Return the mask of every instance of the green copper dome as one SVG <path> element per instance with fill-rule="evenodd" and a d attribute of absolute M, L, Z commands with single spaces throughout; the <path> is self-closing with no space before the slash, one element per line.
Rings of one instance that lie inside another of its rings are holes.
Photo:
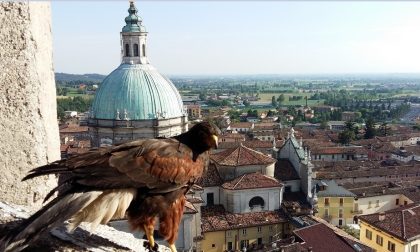
<path fill-rule="evenodd" d="M 170 80 L 160 74 L 154 67 L 149 64 L 144 65 L 140 64 L 122 64 L 104 79 L 97 92 L 92 107 L 92 118 L 100 119 L 121 120 L 147 120 L 159 118 L 169 118 L 180 117 L 184 115 L 183 109 L 183 105 L 180 94 Z"/>

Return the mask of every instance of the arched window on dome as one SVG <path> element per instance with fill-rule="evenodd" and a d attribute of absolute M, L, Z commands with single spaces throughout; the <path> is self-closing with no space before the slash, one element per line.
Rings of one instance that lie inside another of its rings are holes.
<path fill-rule="evenodd" d="M 134 55 L 135 57 L 139 56 L 139 48 L 138 44 L 134 44 L 133 48 L 134 52 Z"/>
<path fill-rule="evenodd" d="M 146 55 L 146 53 L 145 44 L 142 44 L 142 56 L 145 57 Z"/>
<path fill-rule="evenodd" d="M 130 47 L 129 49 L 129 44 L 125 44 L 125 55 L 126 57 L 130 57 L 130 49 L 129 51 Z"/>
<path fill-rule="evenodd" d="M 264 207 L 265 203 L 263 198 L 259 196 L 258 196 L 251 198 L 251 200 L 249 202 L 249 206 L 251 210 L 255 210 L 262 209 L 260 210 L 264 209 Z"/>

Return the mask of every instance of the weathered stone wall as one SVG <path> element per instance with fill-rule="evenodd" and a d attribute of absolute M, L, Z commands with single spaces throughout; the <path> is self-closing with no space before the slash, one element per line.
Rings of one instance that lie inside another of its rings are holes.
<path fill-rule="evenodd" d="M 40 165 L 59 159 L 60 155 L 59 148 L 59 137 L 56 110 L 56 99 L 52 57 L 51 16 L 50 3 L 46 2 L 0 2 L 0 174 L 0 201 L 5 201 L 17 204 L 36 205 L 42 202 L 43 195 L 56 183 L 53 176 L 40 178 L 25 182 L 20 181 L 29 170 Z"/>

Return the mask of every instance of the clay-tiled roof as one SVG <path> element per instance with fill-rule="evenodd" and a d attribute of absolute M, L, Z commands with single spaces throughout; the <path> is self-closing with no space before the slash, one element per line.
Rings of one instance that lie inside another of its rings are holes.
<path fill-rule="evenodd" d="M 246 213 L 230 213 L 226 211 L 222 205 L 217 205 L 215 206 L 210 206 L 202 207 L 201 209 L 202 217 L 201 215 L 202 224 L 202 228 L 203 232 L 212 232 L 216 231 L 243 228 L 248 227 L 275 224 L 288 222 L 286 218 L 280 211 L 269 211 Z"/>
<path fill-rule="evenodd" d="M 188 201 L 186 201 L 185 204 L 184 209 L 184 213 L 187 214 L 193 214 L 198 213 L 198 212 L 192 203 Z"/>
<path fill-rule="evenodd" d="M 232 128 L 251 128 L 253 125 L 253 123 L 249 122 L 239 122 L 237 123 L 233 123 L 229 126 Z"/>
<path fill-rule="evenodd" d="M 300 179 L 298 174 L 297 172 L 290 161 L 287 159 L 281 159 L 276 162 L 275 166 L 274 177 L 282 181 L 296 180 Z"/>
<path fill-rule="evenodd" d="M 271 141 L 251 140 L 250 141 L 236 142 L 223 142 L 219 143 L 218 148 L 219 149 L 229 149 L 236 148 L 241 144 L 249 148 L 254 149 L 269 149 L 273 147 L 273 142 Z M 282 140 L 276 140 L 276 146 L 277 148 L 281 147 L 284 143 L 284 141 Z"/>
<path fill-rule="evenodd" d="M 226 133 L 224 134 L 219 137 L 220 139 L 225 138 L 240 139 L 245 139 L 245 135 L 238 133 Z"/>
<path fill-rule="evenodd" d="M 319 223 L 310 226 L 295 230 L 294 234 L 305 243 L 304 244 L 307 248 L 311 247 L 314 252 L 334 251 L 347 252 L 361 251 L 356 248 L 360 248 L 360 244 L 353 241 L 349 241 L 337 234 L 331 229 L 324 224 Z M 363 251 L 367 250 L 362 250 Z"/>
<path fill-rule="evenodd" d="M 223 180 L 222 180 L 220 175 L 215 165 L 214 164 L 210 164 L 206 172 L 197 182 L 198 185 L 202 187 L 208 187 L 219 186 L 223 184 Z"/>
<path fill-rule="evenodd" d="M 415 204 L 407 205 L 407 206 L 391 210 L 385 212 L 385 217 L 383 220 L 379 220 L 379 213 L 359 216 L 359 219 L 389 234 L 405 241 L 409 240 L 414 237 L 420 235 L 420 202 Z"/>
<path fill-rule="evenodd" d="M 212 160 L 219 165 L 228 166 L 235 166 L 258 165 L 267 165 L 272 164 L 276 162 L 276 160 L 269 156 L 244 146 L 241 143 L 237 148 L 233 149 L 228 149 L 224 151 L 211 155 Z"/>
<path fill-rule="evenodd" d="M 319 155 L 323 155 L 342 154 L 347 154 L 352 153 L 350 154 L 362 153 L 366 153 L 366 149 L 361 147 L 330 147 L 326 148 L 315 148 L 311 149 L 312 154 Z"/>
<path fill-rule="evenodd" d="M 245 174 L 235 179 L 228 182 L 225 182 L 222 186 L 223 188 L 231 190 L 238 190 L 249 189 L 262 188 L 281 187 L 282 185 L 278 180 L 269 176 L 257 172 L 255 173 L 251 173 Z"/>
<path fill-rule="evenodd" d="M 316 164 L 319 162 L 313 161 L 313 163 L 317 168 L 315 169 L 317 178 L 322 179 L 352 178 L 364 177 L 393 176 L 407 176 L 405 175 L 415 176 L 419 173 L 420 169 L 420 164 L 416 163 L 403 165 L 387 166 L 381 166 L 369 161 L 362 162 L 358 162 L 352 161 L 355 165 L 345 166 L 341 166 L 343 161 L 337 162 L 331 162 L 333 167 L 324 166 L 321 168 Z M 367 166 L 364 164 L 368 164 Z"/>
<path fill-rule="evenodd" d="M 190 197 L 192 198 L 187 198 L 187 201 L 193 204 L 197 204 L 204 203 L 204 202 L 201 198 L 195 197 Z"/>

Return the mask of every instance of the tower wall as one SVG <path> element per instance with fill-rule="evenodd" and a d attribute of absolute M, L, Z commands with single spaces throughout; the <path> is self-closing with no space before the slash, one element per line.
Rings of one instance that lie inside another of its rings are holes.
<path fill-rule="evenodd" d="M 56 109 L 56 94 L 52 58 L 51 15 L 49 2 L 24 2 L 0 2 L 0 21 L 1 25 L 0 36 L 0 130 L 0 169 L 1 173 L 0 180 L 0 200 L 18 204 L 35 205 L 42 202 L 43 197 L 55 183 L 55 178 L 49 177 L 43 177 L 24 182 L 20 181 L 30 169 L 60 159 L 58 127 Z"/>

